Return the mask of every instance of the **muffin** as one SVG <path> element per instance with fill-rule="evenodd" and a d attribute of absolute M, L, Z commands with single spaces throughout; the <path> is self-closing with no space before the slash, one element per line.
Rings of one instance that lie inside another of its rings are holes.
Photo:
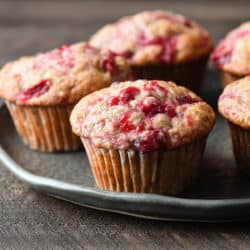
<path fill-rule="evenodd" d="M 242 169 L 249 175 L 250 175 L 250 119 L 250 77 L 246 77 L 228 85 L 224 90 L 219 99 L 218 104 L 219 111 L 222 116 L 227 120 L 229 125 L 235 158 L 238 166 Z"/>
<path fill-rule="evenodd" d="M 71 114 L 70 120 L 74 133 L 80 137 L 85 147 L 95 180 L 98 187 L 105 190 L 132 192 L 161 193 L 172 195 L 179 193 L 186 187 L 197 174 L 205 146 L 207 135 L 214 125 L 215 115 L 211 107 L 203 101 L 195 94 L 184 87 L 179 87 L 172 82 L 143 80 L 127 81 L 93 93 L 83 98 L 74 108 Z"/>
<path fill-rule="evenodd" d="M 218 45 L 212 54 L 211 58 L 214 64 L 220 72 L 221 78 L 222 83 L 224 87 L 229 84 L 233 82 L 250 74 L 250 45 L 249 47 L 250 41 L 250 22 L 246 22 L 241 25 L 237 28 L 230 32 Z"/>
<path fill-rule="evenodd" d="M 16 128 L 20 136 L 23 140 L 31 149 L 48 152 L 57 151 L 69 151 L 78 149 L 81 144 L 80 140 L 72 132 L 69 120 L 69 115 L 74 105 L 84 96 L 91 92 L 108 86 L 114 81 L 121 80 L 125 80 L 129 74 L 129 67 L 123 58 L 114 55 L 107 52 L 103 52 L 96 48 L 93 48 L 85 42 L 72 45 L 66 45 L 48 52 L 38 54 L 34 56 L 20 58 L 19 60 L 6 64 L 0 72 L 0 97 L 4 99 L 12 117 Z"/>
<path fill-rule="evenodd" d="M 183 16 L 174 14 L 170 12 L 157 10 L 155 11 L 145 11 L 132 16 L 124 17 L 113 24 L 109 24 L 100 29 L 98 32 L 91 37 L 90 42 L 93 46 L 110 50 L 116 55 L 120 55 L 127 59 L 132 69 L 134 79 L 156 79 L 169 81 L 169 80 L 177 82 L 179 84 L 184 85 L 197 92 L 200 90 L 201 85 L 208 57 L 212 49 L 212 41 L 207 31 L 195 22 L 190 20 Z"/>

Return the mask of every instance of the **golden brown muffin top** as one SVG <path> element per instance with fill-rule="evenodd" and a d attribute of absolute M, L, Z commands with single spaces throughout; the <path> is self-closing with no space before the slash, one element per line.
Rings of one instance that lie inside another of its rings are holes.
<path fill-rule="evenodd" d="M 212 49 L 212 41 L 207 31 L 196 23 L 183 16 L 171 13 L 172 12 L 156 10 L 157 11 L 146 11 L 130 16 L 124 17 L 112 24 L 106 25 L 90 38 L 90 42 L 93 46 L 107 49 L 117 54 L 125 57 L 133 65 L 149 65 L 162 63 L 165 64 L 172 64 L 185 62 L 191 60 L 199 59 L 204 56 L 208 56 Z"/>
<path fill-rule="evenodd" d="M 218 107 L 219 111 L 223 117 L 235 124 L 243 128 L 250 129 L 250 76 L 243 78 L 232 83 L 225 88 L 218 101 Z"/>
<path fill-rule="evenodd" d="M 71 103 L 76 103 L 83 96 L 98 89 L 106 87 L 114 81 L 121 80 L 128 80 L 129 68 L 124 59 L 111 53 L 101 51 L 84 42 L 71 45 L 66 45 L 48 52 L 38 54 L 34 56 L 23 57 L 16 61 L 6 64 L 0 72 L 0 97 L 4 99 L 15 103 L 19 105 L 61 105 Z"/>
<path fill-rule="evenodd" d="M 250 74 L 250 22 L 246 22 L 241 25 L 237 28 L 228 33 L 226 37 L 219 43 L 212 55 L 211 58 L 216 67 L 222 70 L 239 75 L 245 75 Z"/>
<path fill-rule="evenodd" d="M 95 92 L 83 98 L 74 108 L 70 118 L 71 123 L 74 133 L 82 137 L 90 138 L 97 147 L 120 149 L 130 149 L 130 148 L 144 152 L 162 149 L 169 149 L 174 148 L 191 143 L 195 140 L 206 136 L 212 128 L 215 120 L 215 115 L 211 107 L 192 92 L 183 87 L 178 86 L 172 82 L 158 81 L 136 80 L 138 81 L 127 81 Z"/>

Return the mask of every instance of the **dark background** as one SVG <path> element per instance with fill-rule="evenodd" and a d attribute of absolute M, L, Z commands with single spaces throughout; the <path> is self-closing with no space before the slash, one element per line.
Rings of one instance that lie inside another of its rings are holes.
<path fill-rule="evenodd" d="M 119 0 L 121 1 L 113 0 L 99 1 L 95 0 L 81 1 L 38 0 L 34 1 L 24 0 L 0 0 L 0 34 L 1 42 L 0 53 L 2 62 L 27 54 L 31 54 L 35 52 L 53 48 L 64 43 L 69 43 L 88 39 L 89 36 L 104 24 L 113 21 L 122 16 L 137 12 L 142 10 L 155 9 L 168 9 L 195 19 L 208 28 L 212 35 L 215 42 L 229 30 L 249 18 L 249 11 L 250 1 L 234 0 L 225 1 L 215 0 L 204 1 L 200 0 L 184 1 L 165 1 L 155 0 L 151 1 L 143 0 Z"/>
<path fill-rule="evenodd" d="M 249 222 L 218 224 L 150 221 L 102 212 L 84 208 L 51 198 L 33 191 L 18 181 L 0 164 L 0 248 L 28 249 L 47 248 L 53 249 L 110 248 L 158 249 L 162 248 L 179 249 L 247 249 L 250 245 L 250 226 Z M 102 25 L 115 20 L 121 16 L 147 9 L 168 9 L 195 19 L 209 30 L 215 42 L 231 29 L 237 26 L 243 21 L 250 19 L 250 1 L 217 1 L 213 0 L 207 1 L 198 0 L 192 1 L 127 0 L 91 1 L 28 1 L 0 0 L 0 65 L 23 55 L 28 55 L 36 52 L 54 48 L 62 44 L 85 40 Z M 219 81 L 206 84 L 203 94 L 214 89 L 219 89 Z M 210 65 L 210 71 L 215 75 Z"/>

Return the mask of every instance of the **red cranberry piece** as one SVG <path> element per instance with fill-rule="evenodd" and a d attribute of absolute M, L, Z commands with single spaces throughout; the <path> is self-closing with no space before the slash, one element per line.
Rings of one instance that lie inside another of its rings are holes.
<path fill-rule="evenodd" d="M 136 127 L 131 123 L 125 123 L 121 125 L 120 128 L 121 132 L 128 132 L 135 129 Z"/>
<path fill-rule="evenodd" d="M 107 102 L 107 103 L 109 106 L 113 106 L 118 105 L 120 100 L 119 97 L 111 97 Z"/>
<path fill-rule="evenodd" d="M 110 106 L 118 105 L 120 104 L 124 105 L 128 103 L 129 101 L 134 100 L 135 96 L 139 94 L 140 92 L 140 90 L 138 88 L 134 87 L 131 86 L 131 87 L 126 88 L 122 90 L 119 97 L 117 96 L 113 96 L 108 99 L 107 104 Z"/>
<path fill-rule="evenodd" d="M 232 50 L 226 50 L 226 49 L 223 44 L 217 48 L 214 52 L 211 57 L 212 60 L 216 67 L 220 68 L 225 64 L 230 62 L 231 60 L 232 54 Z"/>
<path fill-rule="evenodd" d="M 122 90 L 120 94 L 120 100 L 121 104 L 125 104 L 132 100 L 134 100 L 134 99 L 140 92 L 140 90 L 138 88 L 134 87 L 130 86 L 132 87 L 128 87 Z"/>
<path fill-rule="evenodd" d="M 162 45 L 163 41 L 162 38 L 159 37 L 157 38 L 146 40 L 141 42 L 141 45 L 145 46 L 154 45 Z"/>
<path fill-rule="evenodd" d="M 115 129 L 119 128 L 119 123 L 116 122 L 112 124 L 113 129 Z"/>
<path fill-rule="evenodd" d="M 189 20 L 185 18 L 183 21 L 184 26 L 188 27 L 192 27 L 192 22 Z"/>
<path fill-rule="evenodd" d="M 145 127 L 145 123 L 142 121 L 137 127 L 137 131 L 140 132 L 144 131 Z"/>
<path fill-rule="evenodd" d="M 39 83 L 33 86 L 32 87 L 25 90 L 24 90 L 17 95 L 17 99 L 22 102 L 28 101 L 30 99 L 36 97 L 38 97 L 44 94 L 49 91 L 50 87 L 49 80 L 41 80 Z"/>
<path fill-rule="evenodd" d="M 126 113 L 120 118 L 119 122 L 120 124 L 120 128 L 121 132 L 128 132 L 135 129 L 136 128 L 134 124 L 133 124 L 129 121 L 130 115 L 127 113 Z"/>
<path fill-rule="evenodd" d="M 143 111 L 146 117 L 151 117 L 159 113 L 164 113 L 165 111 L 165 107 L 158 101 L 156 101 L 146 105 L 142 105 L 141 107 L 142 113 Z"/>
<path fill-rule="evenodd" d="M 61 98 L 60 103 L 62 104 L 66 104 L 68 100 L 68 98 L 69 97 L 65 96 Z"/>
<path fill-rule="evenodd" d="M 128 59 L 132 57 L 134 53 L 133 51 L 128 51 L 130 50 L 119 52 L 115 51 L 111 51 L 111 49 L 109 52 L 111 56 L 115 57 L 116 56 L 120 56 L 125 58 Z"/>
<path fill-rule="evenodd" d="M 229 51 L 222 54 L 218 53 L 213 54 L 211 58 L 213 62 L 215 65 L 216 66 L 219 68 L 220 68 L 225 64 L 230 62 L 231 61 L 232 51 Z"/>
<path fill-rule="evenodd" d="M 187 106 L 181 106 L 181 112 L 183 113 L 187 110 Z"/>
<path fill-rule="evenodd" d="M 159 89 L 159 90 L 165 94 L 168 94 L 168 90 L 162 86 L 156 81 L 151 81 L 150 84 L 155 87 Z"/>
<path fill-rule="evenodd" d="M 118 56 L 120 56 L 128 59 L 132 57 L 134 53 L 131 51 L 124 51 L 119 53 L 114 53 Z"/>
<path fill-rule="evenodd" d="M 70 50 L 70 46 L 65 44 L 66 45 L 63 45 L 57 49 L 61 52 L 61 53 L 65 51 Z"/>
<path fill-rule="evenodd" d="M 204 33 L 203 35 L 202 33 L 202 39 L 206 42 L 210 40 L 210 36 L 208 34 Z"/>
<path fill-rule="evenodd" d="M 115 61 L 116 55 L 116 54 L 110 51 L 106 58 L 103 59 L 102 64 L 102 68 L 106 71 L 110 72 L 112 74 L 116 73 L 118 71 L 118 67 Z"/>
<path fill-rule="evenodd" d="M 144 92 L 145 91 L 152 92 L 154 91 L 154 89 L 151 85 L 147 84 L 146 83 L 143 87 Z"/>
<path fill-rule="evenodd" d="M 176 52 L 176 39 L 175 37 L 171 37 L 164 39 L 159 37 L 157 38 L 156 38 L 149 40 L 146 39 L 141 41 L 140 44 L 143 46 L 155 45 L 159 45 L 162 46 L 161 59 L 162 62 L 165 63 L 172 63 L 174 59 Z"/>
<path fill-rule="evenodd" d="M 177 39 L 175 37 L 171 37 L 167 39 L 166 39 L 163 45 L 163 47 L 161 55 L 161 61 L 168 64 L 173 62 L 176 54 L 176 49 Z"/>
<path fill-rule="evenodd" d="M 110 72 L 112 74 L 116 73 L 118 70 L 118 68 L 114 60 L 114 59 L 109 58 L 105 58 L 102 63 L 102 68 L 106 71 Z"/>
<path fill-rule="evenodd" d="M 148 152 L 152 151 L 157 150 L 159 149 L 161 144 L 158 138 L 158 131 L 152 131 L 148 136 L 144 138 L 140 138 L 134 141 L 133 143 L 133 147 L 137 150 L 141 151 L 142 152 Z"/>
<path fill-rule="evenodd" d="M 200 99 L 198 98 L 193 98 L 189 95 L 184 95 L 186 96 L 181 96 L 178 101 L 180 105 L 187 104 L 192 104 L 200 101 Z"/>
<path fill-rule="evenodd" d="M 168 106 L 167 105 L 167 110 L 166 111 L 168 116 L 171 118 L 175 117 L 177 115 L 176 112 L 176 105 L 172 104 Z"/>

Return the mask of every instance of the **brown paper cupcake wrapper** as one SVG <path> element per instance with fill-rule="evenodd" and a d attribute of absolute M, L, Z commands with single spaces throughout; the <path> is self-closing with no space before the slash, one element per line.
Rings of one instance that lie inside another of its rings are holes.
<path fill-rule="evenodd" d="M 46 152 L 61 151 L 70 151 L 75 150 L 79 148 L 81 144 L 80 139 L 73 135 L 69 121 L 69 117 L 74 105 L 59 106 L 51 107 L 33 106 L 35 107 L 25 106 L 19 106 L 13 103 L 7 102 L 7 106 L 9 110 L 17 130 L 24 143 L 28 145 L 32 149 Z"/>
<path fill-rule="evenodd" d="M 250 130 L 244 129 L 238 126 L 233 124 L 229 121 L 228 123 L 230 130 L 231 137 L 233 148 L 234 153 L 237 166 L 249 175 L 250 175 Z"/>
<path fill-rule="evenodd" d="M 204 76 L 206 68 L 208 57 L 188 62 L 174 65 L 160 65 L 136 66 L 132 67 L 132 74 L 134 79 L 139 79 L 160 80 L 173 81 L 179 85 L 183 85 L 197 93 L 200 91 Z"/>
<path fill-rule="evenodd" d="M 96 183 L 99 188 L 106 190 L 124 192 L 162 193 L 172 195 L 182 192 L 185 187 L 189 184 L 198 173 L 199 167 L 206 143 L 206 139 L 202 139 L 189 145 L 183 146 L 181 148 L 164 152 L 158 151 L 147 153 L 142 153 L 132 150 L 109 150 L 95 147 L 90 139 L 82 138 L 89 160 Z"/>
<path fill-rule="evenodd" d="M 246 76 L 242 75 L 238 75 L 227 72 L 221 71 L 220 74 L 221 82 L 223 87 L 225 87 L 231 83 L 244 77 Z"/>

